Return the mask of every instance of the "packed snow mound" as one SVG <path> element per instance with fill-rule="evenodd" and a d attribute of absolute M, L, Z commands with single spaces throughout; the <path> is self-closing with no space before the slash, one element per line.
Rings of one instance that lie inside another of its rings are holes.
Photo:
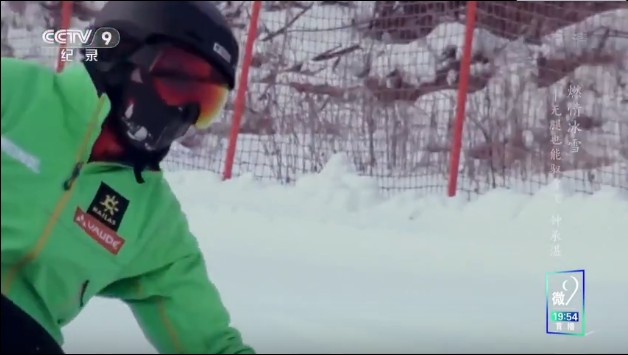
<path fill-rule="evenodd" d="M 497 189 L 473 201 L 440 197 L 420 198 L 412 192 L 384 198 L 371 180 L 356 175 L 345 157 L 335 155 L 320 174 L 304 176 L 291 186 L 258 181 L 247 175 L 223 183 L 219 176 L 204 172 L 179 172 L 167 174 L 206 256 L 209 274 L 220 290 L 235 325 L 259 353 L 347 353 L 510 352 L 559 353 L 625 352 L 628 348 L 626 315 L 628 311 L 628 285 L 626 281 L 628 240 L 628 197 L 625 192 L 608 188 L 591 195 L 573 194 L 564 187 L 550 186 L 532 196 Z M 67 352 L 154 353 L 130 313 L 119 301 L 95 299 L 65 331 Z M 586 337 L 545 335 L 545 272 L 574 269 L 586 269 Z M 561 257 L 550 257 L 552 231 L 559 228 Z M 552 226 L 552 216 L 561 216 L 560 227 Z"/>

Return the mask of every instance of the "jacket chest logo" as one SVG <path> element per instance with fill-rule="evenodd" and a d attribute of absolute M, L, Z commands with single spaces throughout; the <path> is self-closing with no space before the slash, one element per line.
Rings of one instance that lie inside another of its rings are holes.
<path fill-rule="evenodd" d="M 105 183 L 101 183 L 96 195 L 88 208 L 87 213 L 94 217 L 114 231 L 118 231 L 121 222 L 123 218 L 129 203 L 129 201 Z"/>
<path fill-rule="evenodd" d="M 120 251 L 125 241 L 117 233 L 129 203 L 129 201 L 105 183 L 101 183 L 96 195 L 88 208 L 86 212 L 77 207 L 74 217 L 74 222 L 90 236 L 95 241 L 110 252 L 115 255 Z"/>

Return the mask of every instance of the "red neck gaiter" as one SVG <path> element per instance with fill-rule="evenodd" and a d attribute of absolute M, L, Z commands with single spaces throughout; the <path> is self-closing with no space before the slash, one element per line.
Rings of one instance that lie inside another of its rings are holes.
<path fill-rule="evenodd" d="M 103 125 L 101 132 L 92 149 L 91 161 L 116 161 L 123 156 L 124 150 L 112 128 L 105 122 Z"/>

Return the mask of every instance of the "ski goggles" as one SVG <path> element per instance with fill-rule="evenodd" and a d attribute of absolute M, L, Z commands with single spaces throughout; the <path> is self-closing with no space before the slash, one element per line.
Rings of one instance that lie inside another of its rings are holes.
<path fill-rule="evenodd" d="M 199 108 L 199 115 L 193 125 L 198 129 L 207 129 L 213 121 L 221 115 L 229 96 L 229 89 L 227 79 L 205 59 L 182 48 L 169 44 L 142 46 L 132 57 L 132 61 L 148 70 L 155 90 L 161 98 L 167 105 L 180 106 L 192 103 L 197 104 Z"/>

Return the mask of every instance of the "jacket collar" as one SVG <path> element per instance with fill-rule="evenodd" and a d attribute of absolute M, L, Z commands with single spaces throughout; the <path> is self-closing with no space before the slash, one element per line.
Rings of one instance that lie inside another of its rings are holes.
<path fill-rule="evenodd" d="M 70 106 L 73 111 L 72 116 L 80 118 L 81 122 L 68 122 L 71 124 L 78 124 L 77 127 L 84 127 L 81 123 L 88 124 L 90 119 L 98 108 L 100 96 L 104 95 L 104 102 L 98 113 L 97 122 L 98 128 L 95 135 L 94 141 L 100 131 L 100 127 L 109 113 L 111 108 L 111 104 L 109 98 L 104 94 L 99 94 L 90 76 L 83 63 L 75 63 L 66 67 L 63 71 L 59 73 L 57 83 L 64 100 Z M 93 144 L 93 140 L 90 145 Z"/>

